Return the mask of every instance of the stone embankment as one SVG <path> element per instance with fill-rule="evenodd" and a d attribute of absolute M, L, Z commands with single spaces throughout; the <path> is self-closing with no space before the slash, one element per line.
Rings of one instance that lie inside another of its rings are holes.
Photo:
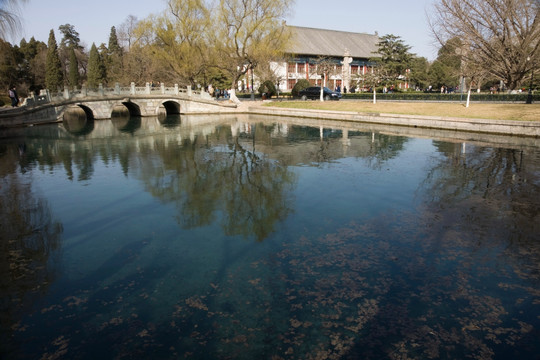
<path fill-rule="evenodd" d="M 364 113 L 340 111 L 289 109 L 268 106 L 264 106 L 261 102 L 248 104 L 249 102 L 241 105 L 237 110 L 253 114 L 318 119 L 338 120 L 342 121 L 371 123 L 375 124 L 405 126 L 417 128 L 436 129 L 471 132 L 493 134 L 523 136 L 540 137 L 540 121 L 524 121 L 480 119 L 448 117 L 391 114 L 379 113 Z"/>

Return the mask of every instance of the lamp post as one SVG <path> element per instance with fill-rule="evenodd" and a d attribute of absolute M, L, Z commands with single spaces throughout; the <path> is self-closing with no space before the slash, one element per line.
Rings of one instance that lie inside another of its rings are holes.
<path fill-rule="evenodd" d="M 527 104 L 532 104 L 532 90 L 533 82 L 534 70 L 532 66 L 531 69 L 531 77 L 529 89 L 527 98 L 526 103 Z M 530 57 L 527 57 L 527 61 L 529 62 L 530 61 Z"/>

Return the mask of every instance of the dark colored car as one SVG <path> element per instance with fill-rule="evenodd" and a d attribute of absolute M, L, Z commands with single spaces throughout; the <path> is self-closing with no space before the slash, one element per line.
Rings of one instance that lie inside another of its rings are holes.
<path fill-rule="evenodd" d="M 299 96 L 300 96 L 302 100 L 313 99 L 320 99 L 320 95 L 321 89 L 318 85 L 314 87 L 309 87 L 299 92 Z M 336 92 L 331 90 L 324 86 L 323 91 L 323 100 L 338 100 L 342 97 L 341 93 Z"/>

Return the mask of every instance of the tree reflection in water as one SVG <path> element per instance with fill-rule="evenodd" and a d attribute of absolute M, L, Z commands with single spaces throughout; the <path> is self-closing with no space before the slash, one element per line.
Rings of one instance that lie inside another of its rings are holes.
<path fill-rule="evenodd" d="M 55 279 L 55 260 L 61 245 L 62 224 L 54 220 L 46 200 L 41 198 L 33 192 L 31 180 L 18 173 L 18 166 L 19 156 L 24 157 L 25 145 L 21 143 L 18 147 L 12 146 L 0 148 L 0 215 L 0 273 L 0 318 L 2 353 L 8 352 L 12 349 L 3 348 L 10 343 L 6 340 L 11 337 L 13 331 L 21 331 L 19 322 L 24 313 L 42 296 L 47 293 L 49 287 Z"/>
<path fill-rule="evenodd" d="M 522 253 L 521 244 L 533 251 L 530 256 L 539 256 L 540 243 L 540 174 L 534 165 L 536 161 L 524 161 L 524 158 L 538 156 L 537 152 L 522 150 L 494 148 L 478 148 L 470 145 L 464 154 L 461 145 L 453 145 L 446 143 L 435 143 L 441 153 L 446 153 L 446 158 L 439 165 L 432 168 L 423 186 L 427 188 L 431 197 L 427 203 L 427 213 L 438 214 L 437 219 L 441 226 L 449 231 L 462 230 L 469 230 L 476 235 L 474 245 L 480 248 L 484 246 L 494 247 L 501 246 L 507 249 L 510 256 L 515 256 Z M 531 261 L 536 264 L 540 263 L 540 258 L 532 258 Z M 458 223 L 460 228 L 455 228 Z"/>
<path fill-rule="evenodd" d="M 255 144 L 269 136 L 262 126 L 254 126 L 251 142 L 241 142 L 238 136 L 232 136 L 229 128 L 219 128 L 216 133 L 204 136 L 197 135 L 192 139 L 183 139 L 179 144 L 157 144 L 155 149 L 163 161 L 163 171 L 156 171 L 153 156 L 147 157 L 143 154 L 139 168 L 134 170 L 140 172 L 149 192 L 167 203 L 174 203 L 178 211 L 177 220 L 182 227 L 188 229 L 209 225 L 218 217 L 225 233 L 230 236 L 239 235 L 246 237 L 253 237 L 258 241 L 262 241 L 273 232 L 275 224 L 285 219 L 290 211 L 290 194 L 295 181 L 294 175 L 279 161 L 269 159 L 263 154 L 256 151 Z"/>

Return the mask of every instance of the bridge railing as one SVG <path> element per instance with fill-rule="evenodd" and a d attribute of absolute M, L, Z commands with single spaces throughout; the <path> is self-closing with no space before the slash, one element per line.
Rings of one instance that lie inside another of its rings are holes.
<path fill-rule="evenodd" d="M 39 96 L 31 93 L 29 97 L 25 99 L 22 105 L 31 106 L 36 106 L 45 104 L 51 102 L 60 102 L 65 100 L 81 98 L 96 97 L 105 97 L 123 95 L 127 96 L 132 95 L 183 95 L 195 98 L 205 99 L 208 100 L 213 98 L 203 90 L 193 90 L 191 87 L 181 88 L 176 84 L 172 87 L 167 87 L 162 83 L 157 86 L 146 83 L 144 87 L 138 87 L 132 82 L 129 87 L 121 87 L 117 82 L 113 88 L 105 88 L 101 83 L 97 89 L 89 89 L 84 86 L 79 89 L 70 89 L 66 86 L 63 91 L 52 92 L 46 89 L 40 91 Z"/>

